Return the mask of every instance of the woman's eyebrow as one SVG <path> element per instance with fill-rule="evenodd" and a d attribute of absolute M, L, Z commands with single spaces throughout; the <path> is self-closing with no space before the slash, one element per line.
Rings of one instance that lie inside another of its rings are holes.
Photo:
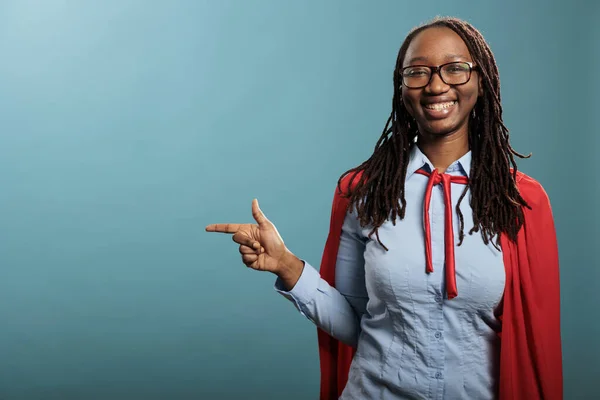
<path fill-rule="evenodd" d="M 446 54 L 444 57 L 445 60 L 467 59 L 471 58 L 463 54 Z M 408 62 L 409 64 L 413 64 L 415 62 L 428 62 L 429 58 L 424 56 L 415 56 L 417 57 L 412 57 Z"/>

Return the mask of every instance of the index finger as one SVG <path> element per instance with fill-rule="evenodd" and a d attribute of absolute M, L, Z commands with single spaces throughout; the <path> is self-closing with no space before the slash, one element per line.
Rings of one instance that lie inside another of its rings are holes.
<path fill-rule="evenodd" d="M 211 224 L 207 226 L 206 225 L 205 231 L 210 232 L 230 233 L 234 233 L 237 232 L 242 224 L 233 224 L 229 223 L 227 224 Z"/>

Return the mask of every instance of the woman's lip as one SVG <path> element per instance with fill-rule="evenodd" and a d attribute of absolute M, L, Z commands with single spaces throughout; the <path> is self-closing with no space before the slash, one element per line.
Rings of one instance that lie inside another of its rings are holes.
<path fill-rule="evenodd" d="M 451 103 L 457 103 L 457 100 L 443 100 L 439 101 L 433 102 L 422 103 L 423 107 L 426 107 L 430 105 L 440 104 Z"/>
<path fill-rule="evenodd" d="M 452 111 L 456 109 L 457 103 L 455 100 L 452 105 L 448 107 L 440 109 L 439 110 L 435 109 L 427 108 L 424 104 L 422 108 L 424 112 L 427 119 L 443 119 L 447 117 Z M 435 104 L 446 103 L 448 102 L 438 102 L 434 103 L 428 103 L 431 104 Z"/>

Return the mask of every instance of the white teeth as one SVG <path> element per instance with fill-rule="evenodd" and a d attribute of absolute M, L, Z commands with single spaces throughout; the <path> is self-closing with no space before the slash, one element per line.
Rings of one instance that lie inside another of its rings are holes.
<path fill-rule="evenodd" d="M 433 104 L 429 104 L 425 105 L 425 109 L 426 108 L 434 110 L 442 110 L 450 107 L 456 104 L 456 101 L 451 101 L 453 102 L 437 103 Z"/>

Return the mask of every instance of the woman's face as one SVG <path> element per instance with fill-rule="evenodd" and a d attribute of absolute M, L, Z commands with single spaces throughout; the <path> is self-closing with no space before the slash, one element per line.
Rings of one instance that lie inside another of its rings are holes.
<path fill-rule="evenodd" d="M 416 120 L 420 134 L 426 137 L 437 137 L 468 133 L 468 123 L 471 112 L 477 101 L 478 96 L 482 93 L 480 75 L 474 70 L 468 82 L 461 85 L 449 85 L 443 82 L 438 73 L 433 73 L 428 85 L 422 88 L 412 89 L 402 85 L 402 99 L 409 114 Z M 450 62 L 463 61 L 473 62 L 466 45 L 459 35 L 449 28 L 443 27 L 434 27 L 426 29 L 415 36 L 408 47 L 404 60 L 403 67 L 418 65 L 437 66 Z"/>

